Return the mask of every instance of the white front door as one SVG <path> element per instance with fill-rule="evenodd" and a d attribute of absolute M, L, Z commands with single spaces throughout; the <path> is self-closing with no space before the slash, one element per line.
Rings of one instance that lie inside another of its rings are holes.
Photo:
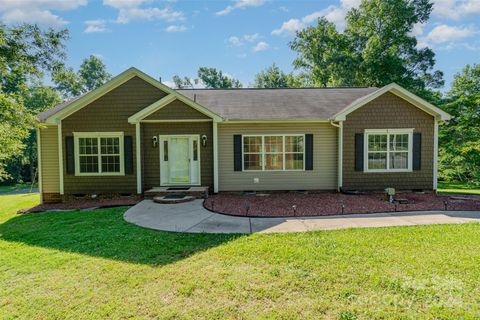
<path fill-rule="evenodd" d="M 198 185 L 200 182 L 199 170 L 200 162 L 199 137 L 198 135 L 169 135 L 167 136 L 160 136 L 160 182 L 162 186 L 175 185 Z"/>

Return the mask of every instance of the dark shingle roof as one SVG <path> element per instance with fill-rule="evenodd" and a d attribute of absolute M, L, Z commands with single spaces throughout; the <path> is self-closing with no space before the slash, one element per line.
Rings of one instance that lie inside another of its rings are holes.
<path fill-rule="evenodd" d="M 186 96 L 220 116 L 230 120 L 264 120 L 297 119 L 301 120 L 308 119 L 328 119 L 355 101 L 379 89 L 376 88 L 316 88 L 294 89 L 199 89 L 179 90 L 177 91 Z"/>
<path fill-rule="evenodd" d="M 329 119 L 355 101 L 379 89 L 371 87 L 369 88 L 332 88 L 264 89 L 245 88 L 241 89 L 190 89 L 176 90 L 180 93 L 227 120 L 284 120 Z M 43 121 L 52 115 L 65 108 L 83 96 L 83 95 L 59 104 L 53 108 L 38 114 L 39 121 Z"/>
<path fill-rule="evenodd" d="M 37 116 L 40 121 L 44 121 L 45 120 L 52 115 L 67 107 L 69 105 L 82 97 L 88 93 L 84 93 L 76 97 L 58 104 L 54 107 L 50 109 L 48 109 L 38 114 Z"/>

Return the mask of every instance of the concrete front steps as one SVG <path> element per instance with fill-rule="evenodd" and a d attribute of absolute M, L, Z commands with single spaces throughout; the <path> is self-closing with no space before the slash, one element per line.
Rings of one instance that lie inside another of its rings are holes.
<path fill-rule="evenodd" d="M 162 199 L 162 197 L 170 198 L 170 199 L 174 200 L 175 198 L 180 199 L 181 196 L 186 197 L 184 198 L 191 197 L 194 199 L 206 199 L 208 196 L 209 187 L 205 186 L 177 186 L 173 187 L 155 187 L 149 190 L 145 191 L 144 195 L 145 199 Z"/>

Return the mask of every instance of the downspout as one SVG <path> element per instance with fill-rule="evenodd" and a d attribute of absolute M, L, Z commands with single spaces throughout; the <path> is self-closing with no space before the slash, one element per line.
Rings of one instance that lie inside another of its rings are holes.
<path fill-rule="evenodd" d="M 433 158 L 434 156 L 433 167 L 433 189 L 435 193 L 437 191 L 438 177 L 438 132 L 440 121 L 440 120 L 435 119 L 434 122 L 434 151 Z"/>
<path fill-rule="evenodd" d="M 338 157 L 337 155 L 338 160 L 337 185 L 337 191 L 341 191 L 341 190 L 343 186 L 343 121 L 338 121 L 337 125 L 333 120 L 329 123 L 333 126 L 338 128 Z"/>

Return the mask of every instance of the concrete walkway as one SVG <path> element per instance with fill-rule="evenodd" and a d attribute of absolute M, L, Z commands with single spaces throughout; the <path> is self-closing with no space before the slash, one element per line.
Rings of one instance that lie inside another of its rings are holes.
<path fill-rule="evenodd" d="M 387 213 L 342 215 L 315 217 L 265 218 L 256 218 L 229 216 L 210 212 L 203 207 L 203 200 L 197 200 L 190 202 L 178 204 L 157 204 L 150 200 L 145 200 L 130 208 L 124 215 L 124 220 L 139 226 L 156 230 L 195 233 L 242 233 L 265 232 L 302 232 L 309 231 L 354 228 L 425 225 L 432 224 L 456 224 L 472 222 L 480 222 L 480 211 L 438 211 L 416 212 Z"/>

